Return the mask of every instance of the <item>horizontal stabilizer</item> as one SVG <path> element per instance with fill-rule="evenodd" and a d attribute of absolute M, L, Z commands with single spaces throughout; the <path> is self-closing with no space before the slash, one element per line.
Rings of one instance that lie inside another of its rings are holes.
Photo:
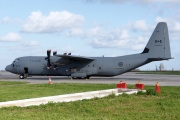
<path fill-rule="evenodd" d="M 175 59 L 173 58 L 148 58 L 148 60 L 153 61 L 159 61 L 164 60 Z"/>

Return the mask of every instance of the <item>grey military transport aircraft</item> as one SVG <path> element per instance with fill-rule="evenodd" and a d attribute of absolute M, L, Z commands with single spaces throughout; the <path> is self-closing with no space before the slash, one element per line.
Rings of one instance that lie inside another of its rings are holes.
<path fill-rule="evenodd" d="M 77 56 L 69 54 L 57 54 L 57 52 L 53 52 L 53 56 L 51 56 L 51 50 L 47 50 L 47 56 L 29 56 L 16 58 L 12 63 L 12 64 L 6 66 L 5 70 L 15 74 L 18 74 L 20 79 L 27 78 L 25 77 L 32 76 L 70 76 L 73 78 L 88 78 L 92 76 L 103 76 L 107 77 L 119 75 L 132 70 L 136 68 L 151 62 L 171 59 L 171 56 L 169 40 L 167 24 L 164 22 L 159 22 L 156 27 L 148 42 L 146 46 L 142 52 L 138 54 L 127 55 L 123 56 L 111 57 L 89 57 Z"/>

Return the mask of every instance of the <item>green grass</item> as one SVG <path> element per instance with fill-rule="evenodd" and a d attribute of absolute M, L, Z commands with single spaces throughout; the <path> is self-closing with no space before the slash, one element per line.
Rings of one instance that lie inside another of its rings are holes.
<path fill-rule="evenodd" d="M 32 120 L 36 119 L 37 120 L 52 119 L 57 120 L 55 119 L 68 120 L 105 120 L 136 120 L 140 119 L 145 120 L 153 120 L 151 119 L 158 120 L 179 120 L 180 118 L 180 87 L 170 87 L 162 86 L 161 89 L 161 94 L 157 95 L 137 94 L 129 95 L 125 94 L 118 96 L 110 95 L 104 98 L 95 98 L 91 100 L 85 100 L 73 102 L 65 103 L 50 103 L 45 105 L 25 107 L 25 108 L 18 107 L 0 108 L 0 120 L 5 120 L 3 119 L 9 120 L 13 119 L 17 120 L 21 119 Z M 100 89 L 107 89 L 116 87 L 114 84 L 107 85 L 109 84 L 58 84 L 48 85 L 44 84 L 38 85 L 33 85 L 21 84 L 23 85 L 14 85 L 15 89 L 14 91 L 17 90 L 16 86 L 18 86 L 24 92 L 20 93 L 24 95 L 28 93 L 24 91 L 32 88 L 35 92 L 31 94 L 41 93 L 44 94 L 43 89 L 51 90 L 51 94 L 56 94 L 56 91 L 63 93 L 63 91 L 68 92 L 82 91 Z M 146 90 L 154 89 L 154 86 L 145 86 Z M 135 88 L 131 85 L 128 85 L 129 88 Z M 9 87 L 4 87 L 5 90 Z M 9 86 L 7 85 L 0 85 L 3 86 Z M 27 86 L 25 87 L 22 86 Z"/>
<path fill-rule="evenodd" d="M 63 83 L 50 85 L 48 84 L 27 84 L 24 82 L 12 82 L 6 81 L 8 82 L 2 81 L 0 81 L 0 102 L 5 101 L 15 100 L 24 99 L 41 97 L 48 96 L 58 95 L 63 94 L 67 94 L 81 92 L 89 91 L 94 90 L 110 89 L 115 87 L 115 85 L 109 84 L 109 85 L 91 84 L 76 84 L 70 83 L 72 84 Z"/>
<path fill-rule="evenodd" d="M 138 71 L 137 74 L 156 74 L 169 75 L 180 75 L 180 71 Z"/>
<path fill-rule="evenodd" d="M 28 82 L 24 82 L 12 81 L 0 81 L 0 86 L 5 85 L 17 85 L 24 84 L 28 84 Z"/>

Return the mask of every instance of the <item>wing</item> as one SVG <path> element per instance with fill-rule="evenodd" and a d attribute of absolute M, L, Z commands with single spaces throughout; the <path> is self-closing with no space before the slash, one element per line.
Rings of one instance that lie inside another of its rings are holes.
<path fill-rule="evenodd" d="M 55 56 L 63 58 L 70 60 L 81 61 L 93 61 L 95 59 L 92 58 L 80 56 L 70 55 L 63 55 L 59 54 L 57 55 L 53 55 Z"/>

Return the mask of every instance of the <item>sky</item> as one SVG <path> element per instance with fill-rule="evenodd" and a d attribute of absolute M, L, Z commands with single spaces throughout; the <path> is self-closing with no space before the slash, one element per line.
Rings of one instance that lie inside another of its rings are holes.
<path fill-rule="evenodd" d="M 51 51 L 56 51 L 60 54 L 72 52 L 72 55 L 77 55 L 91 57 L 98 57 L 102 56 L 109 57 L 121 56 L 131 54 L 141 53 L 145 47 L 152 33 L 158 22 L 166 22 L 168 26 L 171 51 L 171 56 L 175 58 L 167 61 L 153 62 L 139 68 L 142 70 L 155 70 L 157 65 L 158 68 L 162 62 L 167 70 L 180 70 L 179 60 L 180 62 L 180 20 L 180 0 L 163 0 L 159 1 L 155 0 L 50 0 L 0 0 L 0 70 L 4 70 L 6 65 L 11 64 L 15 58 L 25 56 L 46 56 L 47 49 L 51 49 Z"/>

